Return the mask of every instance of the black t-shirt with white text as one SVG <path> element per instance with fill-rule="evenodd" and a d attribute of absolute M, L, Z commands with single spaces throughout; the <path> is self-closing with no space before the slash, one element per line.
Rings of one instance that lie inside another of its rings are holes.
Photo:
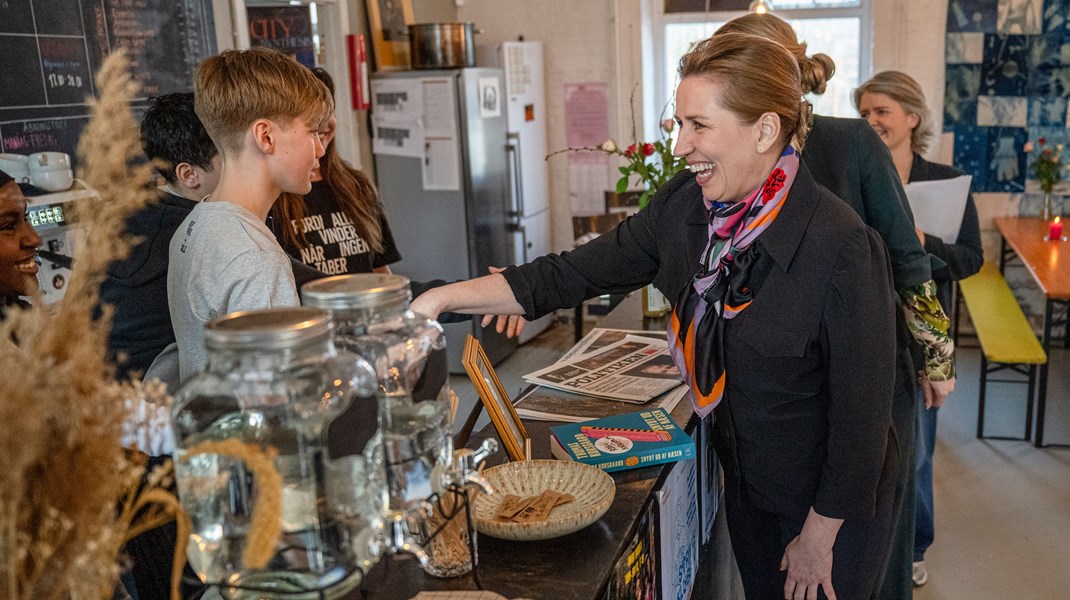
<path fill-rule="evenodd" d="M 397 262 L 401 259 L 385 217 L 380 206 L 380 218 L 383 251 L 379 254 L 372 251 L 367 241 L 361 237 L 348 216 L 339 205 L 326 183 L 321 181 L 312 183 L 312 189 L 304 198 L 306 205 L 306 215 L 301 221 L 289 224 L 299 232 L 303 231 L 308 246 L 301 249 L 285 242 L 282 228 L 284 224 L 272 221 L 271 227 L 282 247 L 296 259 L 328 275 L 367 273 L 374 269 Z"/>

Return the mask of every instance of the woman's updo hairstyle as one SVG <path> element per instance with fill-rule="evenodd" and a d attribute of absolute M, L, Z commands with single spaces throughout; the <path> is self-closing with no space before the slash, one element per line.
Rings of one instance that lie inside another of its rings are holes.
<path fill-rule="evenodd" d="M 779 115 L 781 125 L 780 142 L 785 146 L 794 140 L 800 149 L 805 139 L 807 114 L 804 110 L 798 66 L 795 60 L 782 45 L 763 37 L 738 33 L 717 33 L 713 37 L 697 42 L 680 60 L 678 72 L 681 80 L 690 77 L 703 77 L 721 83 L 723 89 L 718 100 L 720 105 L 733 113 L 745 124 L 754 124 L 765 112 Z"/>
<path fill-rule="evenodd" d="M 741 33 L 759 36 L 776 42 L 782 45 L 794 56 L 799 65 L 803 93 L 821 95 L 826 91 L 827 83 L 835 74 L 835 61 L 829 56 L 820 52 L 811 56 L 806 55 L 807 44 L 798 41 L 794 30 L 789 23 L 769 13 L 750 13 L 727 22 L 721 26 L 714 35 L 725 33 Z"/>
<path fill-rule="evenodd" d="M 911 148 L 914 153 L 923 154 L 928 148 L 933 135 L 932 128 L 933 120 L 920 84 L 910 76 L 898 71 L 884 71 L 874 76 L 854 90 L 853 97 L 854 106 L 858 109 L 862 96 L 867 93 L 882 94 L 899 103 L 906 114 L 918 116 L 918 124 L 911 130 Z"/>

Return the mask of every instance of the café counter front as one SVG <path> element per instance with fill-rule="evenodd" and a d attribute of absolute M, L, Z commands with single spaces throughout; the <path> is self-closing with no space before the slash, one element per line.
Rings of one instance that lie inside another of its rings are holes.
<path fill-rule="evenodd" d="M 720 501 L 720 472 L 713 453 L 704 450 L 711 424 L 694 416 L 686 397 L 671 413 L 696 441 L 697 459 L 611 473 L 616 485 L 615 499 L 606 513 L 592 525 L 562 537 L 539 541 L 509 541 L 478 534 L 478 556 L 474 572 L 456 578 L 437 578 L 425 575 L 414 558 L 405 555 L 384 557 L 369 573 L 359 591 L 346 597 L 380 600 L 408 600 L 422 591 L 488 590 L 506 597 L 555 600 L 617 598 L 686 598 L 691 590 L 701 590 L 701 597 L 726 598 L 741 597 Z M 600 326 L 621 329 L 658 329 L 665 326 L 661 320 L 642 319 L 637 294 L 633 294 L 604 319 Z M 532 441 L 532 458 L 552 458 L 549 445 L 551 421 L 523 420 Z M 473 447 L 495 433 L 490 425 L 470 440 Z M 502 462 L 503 451 L 487 462 Z"/>

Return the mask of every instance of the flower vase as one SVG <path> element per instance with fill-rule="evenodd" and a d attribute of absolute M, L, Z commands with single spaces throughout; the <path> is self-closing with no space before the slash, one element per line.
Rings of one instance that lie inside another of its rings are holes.
<path fill-rule="evenodd" d="M 671 307 L 666 297 L 656 288 L 651 284 L 642 288 L 642 308 L 643 316 L 647 318 L 653 318 L 660 317 L 666 314 Z"/>
<path fill-rule="evenodd" d="M 1043 198 L 1043 203 L 1041 209 L 1041 219 L 1046 222 L 1050 221 L 1054 217 L 1053 200 L 1053 194 L 1050 192 L 1045 192 Z"/>

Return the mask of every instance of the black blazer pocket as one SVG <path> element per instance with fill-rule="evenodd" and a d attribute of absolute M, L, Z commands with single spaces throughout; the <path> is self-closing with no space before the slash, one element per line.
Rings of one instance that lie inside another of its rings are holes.
<path fill-rule="evenodd" d="M 778 324 L 756 319 L 747 319 L 740 325 L 739 338 L 763 356 L 770 358 L 799 358 L 804 356 L 808 345 L 810 336 L 806 333 L 789 329 Z"/>

